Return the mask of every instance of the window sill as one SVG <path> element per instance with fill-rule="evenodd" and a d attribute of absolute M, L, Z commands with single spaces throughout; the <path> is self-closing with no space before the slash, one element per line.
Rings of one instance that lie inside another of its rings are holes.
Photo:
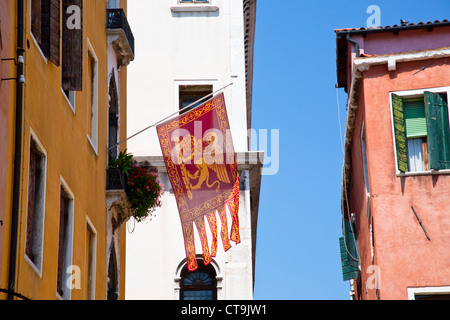
<path fill-rule="evenodd" d="M 417 176 L 436 175 L 450 175 L 450 170 L 448 169 L 444 169 L 446 170 L 433 170 L 417 172 L 407 172 L 405 173 L 401 172 L 397 172 L 397 177 L 402 177 Z"/>
<path fill-rule="evenodd" d="M 215 12 L 219 10 L 219 6 L 207 5 L 180 5 L 176 6 L 172 6 L 171 9 L 172 12 Z"/>

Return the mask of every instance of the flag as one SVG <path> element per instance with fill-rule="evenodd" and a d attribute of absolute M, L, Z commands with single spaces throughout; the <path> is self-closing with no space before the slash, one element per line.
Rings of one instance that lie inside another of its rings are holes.
<path fill-rule="evenodd" d="M 222 92 L 203 104 L 188 112 L 157 126 L 157 132 L 166 168 L 176 199 L 181 222 L 187 261 L 188 270 L 193 271 L 198 268 L 195 245 L 194 232 L 194 224 L 197 229 L 202 247 L 204 264 L 208 265 L 217 254 L 218 240 L 217 216 L 221 222 L 221 228 L 220 232 L 224 251 L 231 249 L 230 240 L 238 244 L 240 240 L 238 212 L 239 208 L 239 177 L 234 147 L 232 141 L 224 96 Z M 232 225 L 230 235 L 228 233 L 227 208 L 230 213 Z M 211 248 L 209 245 L 206 232 L 206 222 L 211 230 Z"/>

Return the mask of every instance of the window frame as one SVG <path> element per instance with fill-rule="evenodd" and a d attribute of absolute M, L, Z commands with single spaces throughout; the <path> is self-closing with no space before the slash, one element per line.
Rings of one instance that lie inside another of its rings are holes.
<path fill-rule="evenodd" d="M 32 128 L 30 128 L 29 147 L 28 179 L 29 179 L 29 175 L 31 156 L 31 144 L 34 142 L 40 153 L 42 154 L 44 163 L 42 165 L 41 170 L 42 170 L 41 174 L 43 178 L 41 181 L 43 190 L 42 195 L 40 213 L 40 227 L 42 235 L 40 241 L 40 249 L 39 262 L 37 265 L 28 255 L 25 247 L 24 253 L 25 259 L 40 278 L 42 278 L 43 262 L 44 253 L 45 233 L 45 219 L 46 205 L 47 171 L 47 167 L 48 161 L 47 152 L 43 145 Z M 26 236 L 28 233 L 28 213 L 29 207 L 27 202 L 27 213 L 26 232 Z M 27 191 L 27 201 L 28 203 L 28 198 L 29 186 L 28 184 Z M 27 236 L 26 241 L 27 243 Z"/>
<path fill-rule="evenodd" d="M 99 61 L 94 49 L 88 37 L 87 41 L 88 53 L 87 66 L 86 64 L 87 70 L 86 74 L 87 78 L 87 81 L 91 82 L 91 92 L 86 92 L 87 96 L 86 95 L 87 106 L 86 104 L 87 112 L 87 124 L 89 129 L 89 121 L 91 121 L 91 133 L 88 129 L 87 136 L 88 140 L 96 155 L 98 155 L 98 138 L 99 116 L 98 114 L 99 110 L 98 103 L 99 105 Z M 89 69 L 88 65 L 94 60 L 93 76 L 89 73 Z M 89 95 L 91 95 L 91 101 L 89 101 Z M 89 111 L 91 111 L 91 116 L 89 115 Z"/>
<path fill-rule="evenodd" d="M 411 287 L 407 288 L 408 300 L 416 300 L 416 296 L 436 296 L 444 294 L 446 295 L 450 294 L 450 286 L 441 286 L 439 287 Z"/>
<path fill-rule="evenodd" d="M 40 42 L 35 34 L 34 35 L 33 28 L 33 9 L 32 4 L 33 6 L 33 0 L 30 0 L 29 2 L 30 12 L 29 17 L 30 21 L 30 25 L 29 30 L 31 37 L 36 47 L 40 53 L 45 63 L 48 64 L 48 59 L 42 50 Z M 41 17 L 42 19 L 42 14 L 40 10 Z M 42 20 L 41 23 L 42 25 Z M 41 29 L 42 31 L 42 26 Z"/>
<path fill-rule="evenodd" d="M 180 274 L 180 294 L 179 299 L 182 301 L 186 301 L 183 296 L 185 292 L 211 290 L 213 295 L 212 301 L 216 301 L 218 296 L 218 285 L 217 272 L 212 264 L 208 264 L 210 265 L 205 266 L 202 259 L 197 258 L 198 269 L 194 271 L 189 271 L 186 264 L 182 270 Z M 197 273 L 198 272 L 206 273 L 212 279 L 213 283 L 212 285 L 198 286 L 197 289 L 195 285 L 190 286 L 186 286 L 183 284 L 185 279 L 191 274 Z"/>
<path fill-rule="evenodd" d="M 392 141 L 394 148 L 396 175 L 397 177 L 408 176 L 428 175 L 441 174 L 450 174 L 450 169 L 446 169 L 440 170 L 431 169 L 423 171 L 407 172 L 403 172 L 399 170 L 398 166 L 397 149 L 395 137 L 395 130 L 393 110 L 393 94 L 401 97 L 405 99 L 414 98 L 424 96 L 425 91 L 436 93 L 446 93 L 448 103 L 447 107 L 449 110 L 449 122 L 450 120 L 450 86 L 443 87 L 439 87 L 418 89 L 398 91 L 393 91 L 389 93 L 391 119 Z"/>
<path fill-rule="evenodd" d="M 61 36 L 61 2 L 58 0 L 48 0 L 46 9 L 48 14 L 47 19 L 44 20 L 43 3 L 44 0 L 37 0 L 41 6 L 38 13 L 40 33 L 39 37 L 33 33 L 34 26 L 33 21 L 34 14 L 33 5 L 34 0 L 29 0 L 30 14 L 29 13 L 30 20 L 30 33 L 35 44 L 47 65 L 49 60 L 53 62 L 56 66 L 60 66 L 61 60 L 61 44 L 60 40 Z"/>
<path fill-rule="evenodd" d="M 90 256 L 86 257 L 86 274 L 87 280 L 86 278 L 87 290 L 87 300 L 95 300 L 96 284 L 97 257 L 97 242 L 98 234 L 96 229 L 94 225 L 87 215 L 86 217 L 86 233 L 92 235 L 92 238 L 90 243 L 92 247 L 88 247 L 89 243 L 86 243 L 86 254 L 89 250 L 89 254 L 92 258 L 91 265 L 89 264 Z"/>
<path fill-rule="evenodd" d="M 63 190 L 69 201 L 68 209 L 68 217 L 66 231 L 68 232 L 67 237 L 67 249 L 69 250 L 64 252 L 64 256 L 67 260 L 63 262 L 62 269 L 62 281 L 61 286 L 66 286 L 68 290 L 64 291 L 62 297 L 58 291 L 58 286 L 56 289 L 56 295 L 59 300 L 71 300 L 72 288 L 67 287 L 67 279 L 70 277 L 67 273 L 68 268 L 72 266 L 73 260 L 73 245 L 74 227 L 75 205 L 75 197 L 64 178 L 61 175 L 60 180 L 60 185 L 59 204 L 62 197 Z M 57 266 L 57 270 L 56 279 L 58 284 L 59 268 L 59 240 L 60 232 L 59 228 L 60 222 L 60 215 L 59 213 L 58 224 L 58 245 Z"/>
<path fill-rule="evenodd" d="M 72 110 L 75 115 L 76 113 L 76 91 L 70 90 L 66 92 L 62 87 L 61 89 L 62 93 L 67 102 Z"/>
<path fill-rule="evenodd" d="M 178 97 L 179 105 L 178 103 L 179 110 L 183 110 L 183 97 L 194 97 L 195 100 L 192 101 L 192 103 L 201 99 L 203 100 L 199 102 L 195 105 L 194 105 L 188 109 L 179 114 L 181 115 L 184 114 L 199 106 L 205 102 L 212 98 L 212 95 L 214 91 L 214 84 L 178 84 Z"/>

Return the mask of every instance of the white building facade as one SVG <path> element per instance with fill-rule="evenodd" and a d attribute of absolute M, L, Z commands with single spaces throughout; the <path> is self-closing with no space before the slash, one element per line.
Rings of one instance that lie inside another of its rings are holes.
<path fill-rule="evenodd" d="M 144 132 L 128 141 L 128 152 L 132 153 L 141 166 L 157 172 L 165 186 L 165 193 L 162 198 L 163 206 L 157 210 L 151 220 L 139 224 L 132 219 L 128 222 L 126 270 L 126 299 L 135 300 L 147 299 L 151 300 L 192 299 L 245 300 L 253 298 L 257 220 L 263 153 L 249 151 L 250 143 L 247 132 L 251 125 L 251 110 L 253 50 L 256 9 L 256 0 L 207 0 L 203 1 L 161 0 L 133 2 L 129 4 L 128 16 L 133 26 L 133 34 L 139 41 L 139 54 L 129 69 L 128 98 L 128 132 L 130 136 L 195 101 L 232 83 L 224 91 L 225 99 L 240 176 L 240 199 L 239 214 L 241 242 L 225 253 L 219 240 L 218 253 L 209 266 L 204 267 L 199 236 L 195 234 L 199 268 L 196 272 L 187 272 L 184 242 L 176 201 L 167 176 L 155 128 Z M 231 228 L 231 218 L 228 212 L 228 227 Z"/>

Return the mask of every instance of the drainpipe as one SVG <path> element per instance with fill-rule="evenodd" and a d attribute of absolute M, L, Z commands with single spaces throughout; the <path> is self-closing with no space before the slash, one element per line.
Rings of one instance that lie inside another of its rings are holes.
<path fill-rule="evenodd" d="M 24 0 L 17 0 L 17 75 L 16 98 L 15 140 L 14 167 L 14 174 L 13 197 L 11 227 L 10 257 L 9 262 L 8 300 L 12 300 L 14 299 L 17 258 L 18 230 L 20 199 L 21 176 L 22 138 L 23 97 L 24 85 L 25 82 L 24 71 Z"/>
<path fill-rule="evenodd" d="M 354 40 L 350 38 L 350 34 L 348 33 L 346 37 L 347 41 L 355 45 L 355 47 L 356 57 L 360 57 L 359 43 Z"/>

